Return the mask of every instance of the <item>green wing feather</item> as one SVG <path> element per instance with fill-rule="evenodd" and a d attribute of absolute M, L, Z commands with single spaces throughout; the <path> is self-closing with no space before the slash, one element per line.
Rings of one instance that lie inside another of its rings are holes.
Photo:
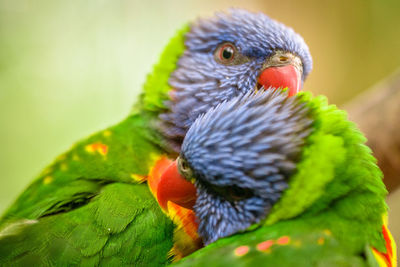
<path fill-rule="evenodd" d="M 344 244 L 329 231 L 321 227 L 317 221 L 309 220 L 298 220 L 281 222 L 271 226 L 260 228 L 252 232 L 237 235 L 224 239 L 212 244 L 177 263 L 176 266 L 246 266 L 368 266 L 365 257 L 362 253 L 355 253 L 350 244 Z"/>
<path fill-rule="evenodd" d="M 98 133 L 77 144 L 69 151 L 61 156 L 42 173 L 21 195 L 5 214 L 2 222 L 17 219 L 36 219 L 46 214 L 59 212 L 66 207 L 67 203 L 83 201 L 92 197 L 103 184 L 114 182 L 137 183 L 134 175 L 147 175 L 155 157 L 163 152 L 159 146 L 149 140 L 150 131 L 146 127 L 143 116 L 133 115 L 126 120 L 119 124 L 104 131 Z"/>
<path fill-rule="evenodd" d="M 130 264 L 159 266 L 168 263 L 166 256 L 172 245 L 172 234 L 173 226 L 171 221 L 159 210 L 146 185 L 137 185 L 121 183 L 112 183 L 102 186 L 99 192 L 86 204 L 78 208 L 65 212 L 44 216 L 36 220 L 22 221 L 18 228 L 10 226 L 2 231 L 0 242 L 0 265 L 25 266 L 63 266 L 77 264 L 85 266 L 93 266 L 98 265 L 100 261 L 104 264 L 118 263 L 124 265 Z"/>
<path fill-rule="evenodd" d="M 133 116 L 116 126 L 94 135 L 79 143 L 53 163 L 20 197 L 17 201 L 6 213 L 3 220 L 3 229 L 0 233 L 0 265 L 43 266 L 62 266 L 75 263 L 92 266 L 101 261 L 102 263 L 119 261 L 123 264 L 153 263 L 157 265 L 168 263 L 167 254 L 172 245 L 173 224 L 160 210 L 145 184 L 137 184 L 132 175 L 146 175 L 151 164 L 152 157 L 161 153 L 160 148 L 146 138 L 147 131 L 140 116 Z"/>

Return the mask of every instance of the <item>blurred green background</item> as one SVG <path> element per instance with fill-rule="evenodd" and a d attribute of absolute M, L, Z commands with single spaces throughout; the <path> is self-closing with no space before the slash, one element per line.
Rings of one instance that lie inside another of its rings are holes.
<path fill-rule="evenodd" d="M 263 12 L 292 27 L 301 34 L 309 45 L 314 59 L 314 69 L 306 83 L 305 90 L 327 95 L 332 103 L 341 105 L 389 74 L 400 66 L 400 55 L 397 51 L 400 46 L 400 0 L 344 0 L 332 1 L 314 0 L 292 1 L 283 0 L 277 1 L 227 1 L 223 0 L 181 1 L 174 0 L 162 1 L 149 0 L 145 1 L 111 0 L 82 1 L 74 0 L 65 1 L 45 0 L 0 0 L 0 168 L 2 172 L 0 183 L 0 213 L 4 210 L 40 170 L 52 161 L 56 156 L 70 147 L 74 142 L 87 135 L 119 121 L 127 115 L 148 73 L 168 40 L 182 24 L 199 16 L 210 15 L 215 11 L 234 6 Z"/>

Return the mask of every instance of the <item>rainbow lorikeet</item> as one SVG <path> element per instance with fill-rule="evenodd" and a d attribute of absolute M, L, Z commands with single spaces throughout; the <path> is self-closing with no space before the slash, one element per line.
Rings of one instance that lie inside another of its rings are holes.
<path fill-rule="evenodd" d="M 325 97 L 312 97 L 310 93 L 301 93 L 289 98 L 282 90 L 268 90 L 259 93 L 248 92 L 209 110 L 195 121 L 187 133 L 178 159 L 170 165 L 159 180 L 157 197 L 161 207 L 167 210 L 169 201 L 193 209 L 198 220 L 198 231 L 206 246 L 178 262 L 177 266 L 374 266 L 396 266 L 395 246 L 383 218 L 387 211 L 385 203 L 386 190 L 382 180 L 382 175 L 369 148 L 364 145 L 365 139 L 353 123 L 347 120 L 345 112 L 327 103 Z M 189 193 L 181 194 L 166 186 L 172 183 L 188 188 L 194 187 L 196 195 L 192 198 Z M 188 199 L 196 199 L 192 208 L 188 203 Z"/>
<path fill-rule="evenodd" d="M 312 60 L 307 46 L 302 38 L 291 29 L 260 13 L 256 14 L 241 10 L 234 10 L 187 25 L 171 40 L 144 86 L 143 92 L 130 115 L 123 121 L 109 128 L 94 134 L 79 142 L 60 156 L 35 179 L 4 214 L 0 223 L 0 265 L 64 265 L 75 264 L 93 266 L 101 264 L 108 265 L 161 265 L 169 263 L 172 257 L 179 258 L 201 246 L 197 232 L 193 229 L 194 217 L 188 220 L 188 211 L 177 207 L 166 216 L 157 204 L 146 183 L 147 177 L 159 177 L 170 157 L 174 157 L 179 153 L 181 143 L 188 129 L 198 116 L 220 103 L 247 91 L 255 91 L 262 87 L 287 87 L 291 94 L 297 93 L 312 67 Z"/>

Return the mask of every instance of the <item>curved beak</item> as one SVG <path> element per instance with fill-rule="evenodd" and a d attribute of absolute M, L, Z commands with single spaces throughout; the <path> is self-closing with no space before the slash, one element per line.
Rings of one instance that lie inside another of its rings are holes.
<path fill-rule="evenodd" d="M 159 204 L 164 211 L 168 212 L 168 202 L 170 201 L 179 205 L 185 208 L 192 209 L 195 203 L 196 199 L 196 190 L 195 186 L 184 178 L 179 172 L 177 164 L 177 161 L 173 161 L 170 165 L 161 176 L 158 186 L 157 195 L 157 199 Z"/>
<path fill-rule="evenodd" d="M 270 57 L 264 65 L 264 68 L 260 75 L 258 79 L 258 88 L 263 86 L 266 90 L 271 87 L 274 88 L 282 88 L 280 89 L 288 88 L 288 96 L 292 96 L 296 94 L 301 90 L 302 82 L 302 69 L 301 60 L 296 56 L 290 53 L 286 52 L 277 51 L 274 55 Z"/>

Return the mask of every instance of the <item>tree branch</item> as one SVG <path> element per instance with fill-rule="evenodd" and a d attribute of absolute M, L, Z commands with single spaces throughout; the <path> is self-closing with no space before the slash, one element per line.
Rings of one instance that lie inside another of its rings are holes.
<path fill-rule="evenodd" d="M 343 108 L 348 111 L 350 119 L 358 124 L 360 128 L 368 138 L 368 146 L 373 150 L 374 156 L 378 159 L 378 163 L 384 174 L 384 181 L 387 187 L 390 192 L 400 185 L 400 69 L 393 74 L 367 91 L 346 104 Z"/>

